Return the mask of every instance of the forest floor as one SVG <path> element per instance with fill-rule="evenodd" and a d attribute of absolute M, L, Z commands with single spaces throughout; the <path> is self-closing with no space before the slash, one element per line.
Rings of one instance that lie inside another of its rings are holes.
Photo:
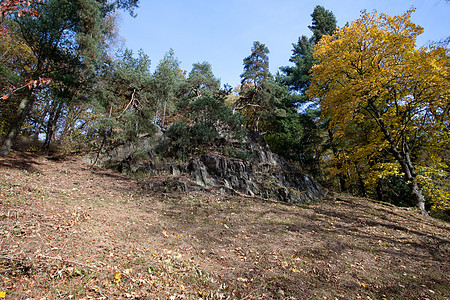
<path fill-rule="evenodd" d="M 0 298 L 13 299 L 292 299 L 450 299 L 450 224 L 421 215 L 415 210 L 379 204 L 369 200 L 338 194 L 329 197 L 320 203 L 297 206 L 256 199 L 202 192 L 155 194 L 144 193 L 136 180 L 111 171 L 91 166 L 74 157 L 56 159 L 17 151 L 10 158 L 0 158 Z"/>

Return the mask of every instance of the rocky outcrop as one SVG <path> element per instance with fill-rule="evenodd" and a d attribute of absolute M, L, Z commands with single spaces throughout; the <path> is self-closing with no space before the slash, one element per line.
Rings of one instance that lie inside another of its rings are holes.
<path fill-rule="evenodd" d="M 222 193 L 235 193 L 277 200 L 290 203 L 302 203 L 319 201 L 324 195 L 324 190 L 315 180 L 304 174 L 292 165 L 280 158 L 270 150 L 262 137 L 255 133 L 250 132 L 237 152 L 229 153 L 231 151 L 206 151 L 201 155 L 195 156 L 183 164 L 168 160 L 165 161 L 160 157 L 154 151 L 164 139 L 162 133 L 150 138 L 144 139 L 137 143 L 127 146 L 122 146 L 106 151 L 99 156 L 98 163 L 103 166 L 116 169 L 130 173 L 145 172 L 151 175 L 144 183 L 145 188 L 152 191 L 166 191 L 179 190 L 187 192 L 194 190 L 207 190 Z M 141 160 L 136 158 L 135 152 L 145 153 L 146 159 Z M 88 159 L 93 160 L 93 155 Z"/>
<path fill-rule="evenodd" d="M 223 192 L 237 192 L 248 195 L 278 200 L 284 202 L 295 203 L 316 202 L 324 196 L 324 191 L 320 185 L 307 176 L 299 172 L 293 167 L 279 159 L 270 151 L 256 151 L 258 158 L 252 161 L 244 161 L 228 157 L 215 153 L 206 153 L 198 157 L 192 159 L 187 166 L 187 171 L 191 179 L 198 185 L 207 188 L 215 188 Z"/>

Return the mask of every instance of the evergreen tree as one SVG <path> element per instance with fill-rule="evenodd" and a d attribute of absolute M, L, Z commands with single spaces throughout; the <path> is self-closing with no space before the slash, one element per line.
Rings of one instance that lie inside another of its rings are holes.
<path fill-rule="evenodd" d="M 184 73 L 180 67 L 180 61 L 175 57 L 173 49 L 171 49 L 159 63 L 152 77 L 151 85 L 153 90 L 153 99 L 157 106 L 156 114 L 154 120 L 155 124 L 163 128 L 167 125 L 166 118 L 173 112 L 174 112 L 177 100 L 177 92 L 185 79 Z"/>
<path fill-rule="evenodd" d="M 135 58 L 131 50 L 126 49 L 119 52 L 116 60 L 106 63 L 103 68 L 102 74 L 96 85 L 97 87 L 94 94 L 92 95 L 97 102 L 98 114 L 101 116 L 96 126 L 103 139 L 102 146 L 107 142 L 111 145 L 115 145 L 121 143 L 133 142 L 140 136 L 152 133 L 154 129 L 153 120 L 156 110 L 156 106 L 153 100 L 153 93 L 151 85 L 150 63 L 150 59 L 142 50 L 138 52 L 138 56 Z"/>
<path fill-rule="evenodd" d="M 304 169 L 315 175 L 318 179 L 322 177 L 320 162 L 320 158 L 323 152 L 327 148 L 323 148 L 324 133 L 317 121 L 320 114 L 320 109 L 314 106 L 306 96 L 308 90 L 311 83 L 310 74 L 310 70 L 317 61 L 313 57 L 314 47 L 323 35 L 331 35 L 336 29 L 336 20 L 333 13 L 318 5 L 311 14 L 312 20 L 312 25 L 308 27 L 314 34 L 309 38 L 304 35 L 299 38 L 297 43 L 293 45 L 292 55 L 290 60 L 294 65 L 280 68 L 283 74 L 278 80 L 286 86 L 297 95 L 295 103 L 292 104 L 296 110 L 290 114 L 290 120 L 283 120 L 284 124 L 289 126 L 282 126 L 278 132 L 279 137 L 292 136 L 298 135 L 294 142 L 288 143 L 280 153 L 288 158 L 298 161 Z M 308 103 L 310 105 L 305 108 Z M 272 141 L 277 139 L 272 138 Z"/>
<path fill-rule="evenodd" d="M 335 32 L 337 27 L 337 23 L 336 19 L 334 15 L 331 11 L 326 10 L 323 6 L 318 5 L 315 8 L 311 16 L 312 18 L 312 25 L 307 27 L 313 32 L 312 43 L 316 44 L 319 42 L 323 35 L 331 35 Z"/>
<path fill-rule="evenodd" d="M 220 90 L 220 80 L 214 77 L 211 66 L 207 61 L 202 63 L 194 63 L 191 71 L 186 81 L 186 85 L 185 89 L 188 96 L 192 96 L 199 97 L 203 95 L 208 92 L 212 92 Z"/>
<path fill-rule="evenodd" d="M 282 79 L 285 85 L 289 87 L 290 90 L 295 91 L 302 95 L 306 92 L 310 83 L 310 77 L 309 72 L 311 68 L 315 62 L 313 58 L 314 44 L 311 39 L 303 35 L 298 40 L 297 44 L 293 44 L 293 54 L 290 59 L 290 62 L 294 63 L 294 66 L 287 66 L 279 68 L 285 75 Z M 305 96 L 300 99 L 302 103 L 306 101 Z"/>
<path fill-rule="evenodd" d="M 134 11 L 139 5 L 140 0 L 117 0 L 113 1 L 103 0 L 97 0 L 98 2 L 102 4 L 103 11 L 104 15 L 105 15 L 111 12 L 119 9 L 123 10 L 128 11 L 131 16 L 135 16 L 135 12 Z"/>
<path fill-rule="evenodd" d="M 281 67 L 281 71 L 286 75 L 283 79 L 286 85 L 293 91 L 295 91 L 303 95 L 305 94 L 310 84 L 310 71 L 312 67 L 317 61 L 313 59 L 314 46 L 316 45 L 323 35 L 332 35 L 337 28 L 337 22 L 333 13 L 318 4 L 311 15 L 312 19 L 312 25 L 307 28 L 313 31 L 313 36 L 309 38 L 304 35 L 299 38 L 297 44 L 293 44 L 293 54 L 290 59 L 290 62 L 294 63 L 294 66 Z M 306 97 L 302 97 L 303 102 L 307 101 Z"/>
<path fill-rule="evenodd" d="M 41 77 L 57 78 L 61 78 L 61 72 L 71 72 L 78 71 L 81 65 L 81 61 L 77 56 L 82 43 L 87 43 L 87 40 L 82 38 L 80 43 L 73 38 L 77 33 L 83 33 L 82 20 L 78 4 L 70 1 L 49 1 L 38 7 L 39 17 L 29 16 L 25 16 L 21 18 L 13 18 L 13 21 L 19 26 L 21 35 L 26 44 L 30 47 L 34 56 L 35 63 L 30 66 L 31 70 L 28 74 L 33 81 Z M 14 95 L 20 99 L 19 105 L 11 121 L 3 143 L 0 155 L 8 155 L 14 140 L 19 132 L 26 117 L 32 108 L 35 100 L 33 93 L 36 87 L 33 85 L 28 89 L 24 89 Z M 84 50 L 88 52 L 87 46 Z"/>
<path fill-rule="evenodd" d="M 267 93 L 266 84 L 271 78 L 269 71 L 269 61 L 268 57 L 269 51 L 267 47 L 256 40 L 251 49 L 251 54 L 243 60 L 244 66 L 244 71 L 241 75 L 241 83 L 240 96 L 233 106 L 233 112 L 240 111 L 247 119 L 247 128 L 257 131 L 260 131 L 260 121 L 264 114 L 268 112 L 270 108 L 270 97 Z"/>
<path fill-rule="evenodd" d="M 243 59 L 244 67 L 244 72 L 240 75 L 241 79 L 241 85 L 243 86 L 249 83 L 253 85 L 256 88 L 263 85 L 270 76 L 269 69 L 269 60 L 268 55 L 270 52 L 266 46 L 258 41 L 255 41 L 251 49 L 251 55 Z"/>
<path fill-rule="evenodd" d="M 200 153 L 207 148 L 211 148 L 216 150 L 221 149 L 231 143 L 230 138 L 239 141 L 242 134 L 242 122 L 240 114 L 233 114 L 231 109 L 225 103 L 225 99 L 230 94 L 230 89 L 220 89 L 220 81 L 214 77 L 209 63 L 206 62 L 193 64 L 192 70 L 180 91 L 183 95 L 183 100 L 177 103 L 178 112 L 177 117 L 178 121 L 172 124 L 166 135 L 170 138 L 169 144 L 164 147 L 163 151 L 169 155 L 185 159 L 194 153 Z"/>
<path fill-rule="evenodd" d="M 138 1 L 118 1 L 116 6 L 110 6 L 106 1 L 86 0 L 71 1 L 67 0 L 48 0 L 32 4 L 37 13 L 19 17 L 13 14 L 8 16 L 10 22 L 19 28 L 20 38 L 31 51 L 33 62 L 27 66 L 26 72 L 17 74 L 22 79 L 22 86 L 27 88 L 17 89 L 12 96 L 18 104 L 8 124 L 1 150 L 0 155 L 7 155 L 10 151 L 12 145 L 15 138 L 20 131 L 23 123 L 34 105 L 36 100 L 35 93 L 39 90 L 43 77 L 47 82 L 52 81 L 56 85 L 68 85 L 84 80 L 94 73 L 100 55 L 104 35 L 103 18 L 116 7 L 131 9 L 137 5 Z M 19 64 L 27 63 L 19 60 Z"/>

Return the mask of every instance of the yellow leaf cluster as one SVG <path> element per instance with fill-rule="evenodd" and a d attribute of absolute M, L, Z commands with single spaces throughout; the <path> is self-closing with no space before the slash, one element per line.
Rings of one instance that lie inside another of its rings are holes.
<path fill-rule="evenodd" d="M 121 278 L 121 276 L 122 276 L 120 272 L 116 272 L 113 280 L 114 283 L 117 284 L 120 282 Z"/>
<path fill-rule="evenodd" d="M 423 32 L 423 28 L 410 21 L 414 8 L 401 15 L 390 16 L 373 12 L 362 11 L 361 17 L 331 36 L 324 36 L 316 46 L 314 56 L 319 62 L 312 69 L 312 82 L 307 95 L 321 106 L 322 120 L 329 120 L 329 127 L 340 150 L 338 154 L 334 152 L 334 174 L 345 174 L 351 178 L 352 174 L 365 174 L 365 180 L 372 185 L 378 178 L 400 174 L 399 165 L 392 149 L 396 148 L 402 155 L 414 153 L 416 168 L 429 164 L 427 158 L 434 153 L 449 151 L 450 131 L 450 85 L 448 81 L 450 73 L 449 48 L 436 46 L 417 49 L 415 43 L 418 36 Z M 446 196 L 442 189 L 434 188 L 421 179 L 424 191 L 441 207 L 447 207 L 444 200 Z M 440 172 L 442 166 L 434 164 L 431 172 Z"/>
<path fill-rule="evenodd" d="M 429 198 L 432 205 L 432 210 L 450 210 L 450 183 L 448 177 L 449 173 L 445 171 L 448 167 L 447 165 L 443 164 L 439 158 L 434 158 L 429 159 L 434 163 L 430 166 L 420 166 L 418 172 L 419 170 L 419 175 L 417 177 L 418 182 L 420 183 L 425 195 Z M 438 167 L 435 165 L 441 165 Z"/>

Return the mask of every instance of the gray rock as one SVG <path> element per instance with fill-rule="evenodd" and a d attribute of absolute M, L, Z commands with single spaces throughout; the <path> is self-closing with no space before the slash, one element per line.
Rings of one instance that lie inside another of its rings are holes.
<path fill-rule="evenodd" d="M 169 163 L 156 155 L 155 149 L 165 143 L 165 137 L 160 130 L 155 135 L 141 138 L 138 142 L 128 145 L 121 145 L 102 151 L 98 157 L 97 164 L 103 167 L 112 168 L 124 172 L 131 173 L 144 172 L 150 175 L 155 174 L 162 174 L 167 176 L 166 180 L 156 180 L 148 183 L 147 189 L 166 191 L 176 190 L 187 192 L 191 190 L 215 190 L 221 193 L 238 193 L 272 199 L 290 203 L 297 203 L 314 202 L 320 200 L 325 194 L 323 189 L 318 183 L 272 152 L 263 138 L 256 133 L 250 131 L 245 139 L 245 146 L 241 150 L 245 153 L 250 153 L 251 158 L 247 161 L 223 155 L 217 152 L 208 152 L 192 158 L 185 164 L 177 164 L 173 161 Z M 96 160 L 96 153 L 85 158 L 85 160 L 92 163 Z M 140 159 L 135 153 L 144 153 L 147 159 Z M 190 178 L 187 182 L 186 177 Z"/>
<path fill-rule="evenodd" d="M 292 166 L 278 158 L 276 164 L 272 164 L 251 162 L 246 162 L 217 154 L 206 153 L 198 157 L 194 158 L 190 161 L 188 169 L 189 175 L 194 182 L 202 187 L 211 188 L 222 186 L 250 196 L 270 197 L 284 202 L 295 203 L 314 202 L 319 200 L 324 196 L 324 191 L 319 184 L 307 176 L 295 170 Z"/>

